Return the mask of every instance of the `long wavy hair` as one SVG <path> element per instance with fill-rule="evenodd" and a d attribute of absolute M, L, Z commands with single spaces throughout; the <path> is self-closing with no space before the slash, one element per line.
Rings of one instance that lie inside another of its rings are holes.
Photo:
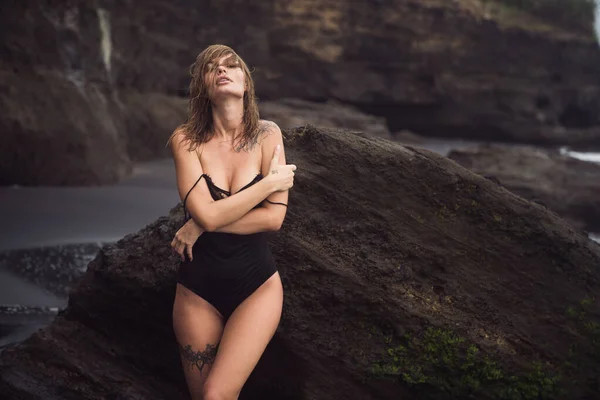
<path fill-rule="evenodd" d="M 243 127 L 241 135 L 234 139 L 234 149 L 238 151 L 251 148 L 258 141 L 259 129 L 259 113 L 253 80 L 249 68 L 239 55 L 231 48 L 225 45 L 215 44 L 208 47 L 198 54 L 195 61 L 190 67 L 191 81 L 189 87 L 188 118 L 180 128 L 184 132 L 186 140 L 190 142 L 190 151 L 194 151 L 198 145 L 208 142 L 215 135 L 211 100 L 203 77 L 208 71 L 208 63 L 217 63 L 222 57 L 229 55 L 233 57 L 232 62 L 238 62 L 243 71 L 246 86 L 243 98 L 243 116 L 242 121 Z M 169 139 L 167 145 L 169 145 L 178 128 Z"/>

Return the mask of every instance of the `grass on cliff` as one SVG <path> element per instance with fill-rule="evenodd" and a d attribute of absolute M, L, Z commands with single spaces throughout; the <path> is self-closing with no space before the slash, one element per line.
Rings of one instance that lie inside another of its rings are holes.
<path fill-rule="evenodd" d="M 372 366 L 372 376 L 376 378 L 390 378 L 398 381 L 412 389 L 417 397 L 424 400 L 453 399 L 541 400 L 549 400 L 563 398 L 569 387 L 576 385 L 586 393 L 595 393 L 600 386 L 600 378 L 596 372 L 599 368 L 600 356 L 600 322 L 594 310 L 597 298 L 587 296 L 575 305 L 567 308 L 566 313 L 585 341 L 571 344 L 567 359 L 558 365 L 543 364 L 535 361 L 525 370 L 519 372 L 509 371 L 497 361 L 482 353 L 476 345 L 449 329 L 430 327 L 422 332 L 407 334 L 399 340 L 386 339 L 386 343 L 393 346 L 387 349 L 387 356 Z M 586 378 L 584 371 L 590 372 Z"/>
<path fill-rule="evenodd" d="M 592 311 L 592 305 L 597 300 L 593 297 L 584 297 L 577 306 L 567 308 L 567 314 L 575 323 L 580 333 L 585 337 L 589 339 L 589 348 L 584 351 L 591 352 L 591 353 L 600 364 L 600 321 L 598 321 L 591 315 Z M 571 350 L 575 356 L 579 350 L 575 345 L 571 345 Z M 597 384 L 600 388 L 600 376 Z"/>
<path fill-rule="evenodd" d="M 550 25 L 560 26 L 571 31 L 582 33 L 588 35 L 593 35 L 593 30 L 595 6 L 594 0 L 481 0 L 482 3 L 488 6 L 493 6 L 487 11 L 501 18 L 511 18 L 511 11 L 520 11 L 525 12 Z"/>
<path fill-rule="evenodd" d="M 477 346 L 450 330 L 438 328 L 430 328 L 417 335 L 406 335 L 402 344 L 388 349 L 388 359 L 374 364 L 372 371 L 374 377 L 396 379 L 413 389 L 415 395 L 422 399 L 487 399 L 510 400 L 547 400 L 554 399 L 562 395 L 560 375 L 554 372 L 549 366 L 534 362 L 529 370 L 517 375 L 508 372 L 496 361 L 481 354 Z"/>

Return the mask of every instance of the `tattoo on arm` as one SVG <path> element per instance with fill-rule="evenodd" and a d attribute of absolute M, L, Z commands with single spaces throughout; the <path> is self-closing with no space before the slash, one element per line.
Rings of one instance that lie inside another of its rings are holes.
<path fill-rule="evenodd" d="M 272 133 L 271 127 L 276 126 L 275 122 L 269 121 L 261 122 L 252 140 L 248 142 L 241 142 L 233 149 L 237 152 L 243 151 L 251 151 L 255 146 L 259 144 L 260 141 Z"/>
<path fill-rule="evenodd" d="M 273 132 L 269 130 L 276 125 L 274 122 L 270 121 L 266 121 L 262 123 L 261 123 L 257 133 L 257 138 L 261 138 L 262 139 L 264 135 L 265 137 L 271 134 Z M 263 134 L 267 133 L 267 135 Z"/>
<path fill-rule="evenodd" d="M 213 364 L 217 353 L 218 347 L 218 343 L 216 346 L 209 343 L 204 351 L 193 351 L 191 345 L 187 345 L 184 347 L 180 345 L 180 349 L 183 360 L 188 364 L 190 369 L 197 368 L 201 373 L 205 365 L 209 364 Z"/>

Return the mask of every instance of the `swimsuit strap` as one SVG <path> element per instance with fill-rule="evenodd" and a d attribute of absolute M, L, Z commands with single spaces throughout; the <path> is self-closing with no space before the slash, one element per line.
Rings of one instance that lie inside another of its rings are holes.
<path fill-rule="evenodd" d="M 186 207 L 186 202 L 189 195 L 194 188 L 202 178 L 203 177 L 205 177 L 205 174 L 202 174 L 197 180 L 194 184 L 189 190 L 186 195 L 183 202 L 184 216 L 185 220 L 189 219 L 188 216 L 189 212 L 188 214 Z"/>
<path fill-rule="evenodd" d="M 272 204 L 282 205 L 287 207 L 287 204 L 279 202 L 273 202 L 267 199 L 264 199 L 268 202 Z"/>

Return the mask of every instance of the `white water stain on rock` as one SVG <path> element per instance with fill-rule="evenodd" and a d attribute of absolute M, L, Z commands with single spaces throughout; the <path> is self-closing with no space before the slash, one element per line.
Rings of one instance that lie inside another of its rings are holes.
<path fill-rule="evenodd" d="M 595 0 L 594 22 L 594 29 L 596 36 L 597 41 L 600 43 L 600 0 Z"/>
<path fill-rule="evenodd" d="M 600 163 L 600 153 L 586 152 L 578 152 L 569 150 L 565 147 L 561 147 L 563 148 L 560 148 L 560 153 L 580 160 Z"/>
<path fill-rule="evenodd" d="M 111 29 L 109 15 L 108 11 L 99 7 L 96 11 L 98 16 L 99 26 L 101 34 L 101 40 L 100 47 L 101 45 L 102 58 L 106 69 L 110 77 L 111 63 L 112 52 Z"/>

